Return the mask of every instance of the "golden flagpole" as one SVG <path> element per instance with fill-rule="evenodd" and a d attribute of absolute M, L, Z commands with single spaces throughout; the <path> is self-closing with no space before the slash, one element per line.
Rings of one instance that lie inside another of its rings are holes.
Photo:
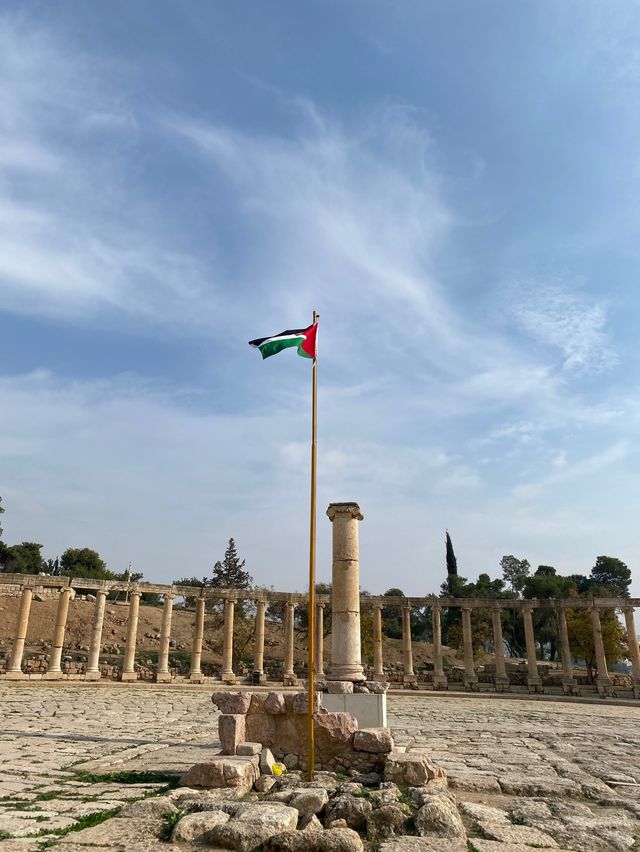
<path fill-rule="evenodd" d="M 317 358 L 314 357 L 312 371 L 312 430 L 311 453 L 311 486 L 310 509 L 310 536 L 309 559 L 308 634 L 308 751 L 307 755 L 308 781 L 314 781 L 314 702 L 315 650 L 315 567 L 316 545 L 316 473 L 317 451 Z M 313 323 L 318 322 L 319 315 L 314 309 L 313 316 Z"/>

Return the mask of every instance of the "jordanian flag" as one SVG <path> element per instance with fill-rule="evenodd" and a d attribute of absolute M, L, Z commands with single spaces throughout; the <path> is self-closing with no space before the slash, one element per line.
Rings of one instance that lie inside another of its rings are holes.
<path fill-rule="evenodd" d="M 279 334 L 249 341 L 249 345 L 260 350 L 263 359 L 278 353 L 286 348 L 296 347 L 300 356 L 313 359 L 317 358 L 317 334 L 318 322 L 304 329 L 293 329 L 284 331 Z"/>

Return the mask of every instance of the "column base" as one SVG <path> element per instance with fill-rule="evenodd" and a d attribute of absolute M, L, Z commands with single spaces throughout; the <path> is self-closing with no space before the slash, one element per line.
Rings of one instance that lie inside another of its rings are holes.
<path fill-rule="evenodd" d="M 385 672 L 374 672 L 373 677 L 374 678 L 372 678 L 374 682 L 386 682 L 387 679 L 384 673 Z"/>
<path fill-rule="evenodd" d="M 504 692 L 509 691 L 510 685 L 509 679 L 507 675 L 496 675 L 494 679 L 494 684 L 496 692 Z"/>
<path fill-rule="evenodd" d="M 478 680 L 477 675 L 473 674 L 473 675 L 465 673 L 463 677 L 463 684 L 466 691 L 478 691 Z"/>
<path fill-rule="evenodd" d="M 230 671 L 228 672 L 222 672 L 221 677 L 221 681 L 226 684 L 232 685 L 236 683 L 237 680 L 235 674 Z"/>
<path fill-rule="evenodd" d="M 155 683 L 170 683 L 172 680 L 172 675 L 168 672 L 158 672 L 155 676 Z"/>
<path fill-rule="evenodd" d="M 194 672 L 189 674 L 189 682 L 194 683 L 205 683 L 205 677 L 202 672 Z"/>
<path fill-rule="evenodd" d="M 122 672 L 120 677 L 121 682 L 133 682 L 138 680 L 138 672 Z"/>
<path fill-rule="evenodd" d="M 634 681 L 633 684 L 632 688 L 633 692 L 633 697 L 639 700 L 640 696 L 640 681 Z"/>
<path fill-rule="evenodd" d="M 529 694 L 538 693 L 543 693 L 544 691 L 541 679 L 539 676 L 533 677 L 527 677 L 527 685 Z"/>
<path fill-rule="evenodd" d="M 283 677 L 283 686 L 298 686 L 299 684 L 298 678 L 293 674 L 287 674 L 285 673 Z"/>
<path fill-rule="evenodd" d="M 434 674 L 432 681 L 434 690 L 447 690 L 449 685 L 446 675 L 442 674 Z"/>
<path fill-rule="evenodd" d="M 403 683 L 406 684 L 410 684 L 417 683 L 417 676 L 414 674 L 403 674 Z"/>
<path fill-rule="evenodd" d="M 99 681 L 101 678 L 101 674 L 98 670 L 97 672 L 89 671 L 85 673 L 85 681 Z"/>
<path fill-rule="evenodd" d="M 338 664 L 331 666 L 330 672 L 326 676 L 327 680 L 334 681 L 350 681 L 354 682 L 367 680 L 362 665 L 358 664 Z"/>
<path fill-rule="evenodd" d="M 253 671 L 250 680 L 250 684 L 265 684 L 267 680 L 266 674 L 261 671 Z M 318 676 L 316 674 L 316 679 Z"/>
<path fill-rule="evenodd" d="M 63 673 L 61 669 L 56 670 L 48 671 L 44 674 L 43 679 L 48 680 L 59 680 L 63 678 Z"/>
<path fill-rule="evenodd" d="M 17 671 L 7 671 L 5 674 L 5 680 L 19 680 L 23 679 L 27 677 L 21 670 Z"/>
<path fill-rule="evenodd" d="M 598 695 L 605 697 L 615 694 L 612 683 L 611 679 L 607 677 L 608 678 L 596 677 L 596 684 Z"/>
<path fill-rule="evenodd" d="M 573 678 L 567 678 L 562 680 L 562 689 L 564 695 L 580 695 L 580 690 L 576 680 Z"/>

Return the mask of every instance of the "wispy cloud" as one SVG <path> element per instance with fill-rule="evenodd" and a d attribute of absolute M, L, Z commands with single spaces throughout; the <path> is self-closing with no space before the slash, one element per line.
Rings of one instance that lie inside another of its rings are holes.
<path fill-rule="evenodd" d="M 559 351 L 562 358 L 562 369 L 568 372 L 595 373 L 607 371 L 617 363 L 617 356 L 607 333 L 607 305 L 601 300 L 589 300 L 573 282 L 559 281 L 550 283 L 537 281 L 529 281 L 511 289 L 510 314 L 524 331 L 536 340 Z"/>

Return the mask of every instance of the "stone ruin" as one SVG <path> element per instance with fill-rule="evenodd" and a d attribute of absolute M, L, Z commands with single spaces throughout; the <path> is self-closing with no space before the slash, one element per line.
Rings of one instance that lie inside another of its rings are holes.
<path fill-rule="evenodd" d="M 189 842 L 245 852 L 258 848 L 275 852 L 333 852 L 358 852 L 364 848 L 363 837 L 376 849 L 378 842 L 410 834 L 453 839 L 466 850 L 465 831 L 453 797 L 448 791 L 445 771 L 432 763 L 426 754 L 394 746 L 389 728 L 361 728 L 351 713 L 329 711 L 322 707 L 322 693 L 315 693 L 314 714 L 316 774 L 312 782 L 302 781 L 300 770 L 306 770 L 308 693 L 271 692 L 217 692 L 211 698 L 221 711 L 218 727 L 222 749 L 208 760 L 194 765 L 181 779 L 182 788 L 172 794 L 172 799 L 185 813 L 173 829 L 172 841 L 177 844 Z"/>
<path fill-rule="evenodd" d="M 334 650 L 331 668 L 322 686 L 328 694 L 313 692 L 314 780 L 303 782 L 300 772 L 308 769 L 309 693 L 219 691 L 211 698 L 220 711 L 218 725 L 221 750 L 206 761 L 195 764 L 180 780 L 184 790 L 176 799 L 189 813 L 178 820 L 171 837 L 174 843 L 191 842 L 248 852 L 258 848 L 275 852 L 358 852 L 364 848 L 362 834 L 374 849 L 381 840 L 415 834 L 454 838 L 466 849 L 466 834 L 453 797 L 447 791 L 446 772 L 432 763 L 426 754 L 394 746 L 390 728 L 360 726 L 359 719 L 371 714 L 371 699 L 378 704 L 379 717 L 386 719 L 386 684 L 366 681 L 361 663 L 357 521 L 363 518 L 356 503 L 331 504 L 328 514 L 333 524 L 333 576 Z M 352 713 L 323 706 L 323 700 L 336 706 L 349 701 Z M 401 798 L 410 789 L 412 806 Z"/>

